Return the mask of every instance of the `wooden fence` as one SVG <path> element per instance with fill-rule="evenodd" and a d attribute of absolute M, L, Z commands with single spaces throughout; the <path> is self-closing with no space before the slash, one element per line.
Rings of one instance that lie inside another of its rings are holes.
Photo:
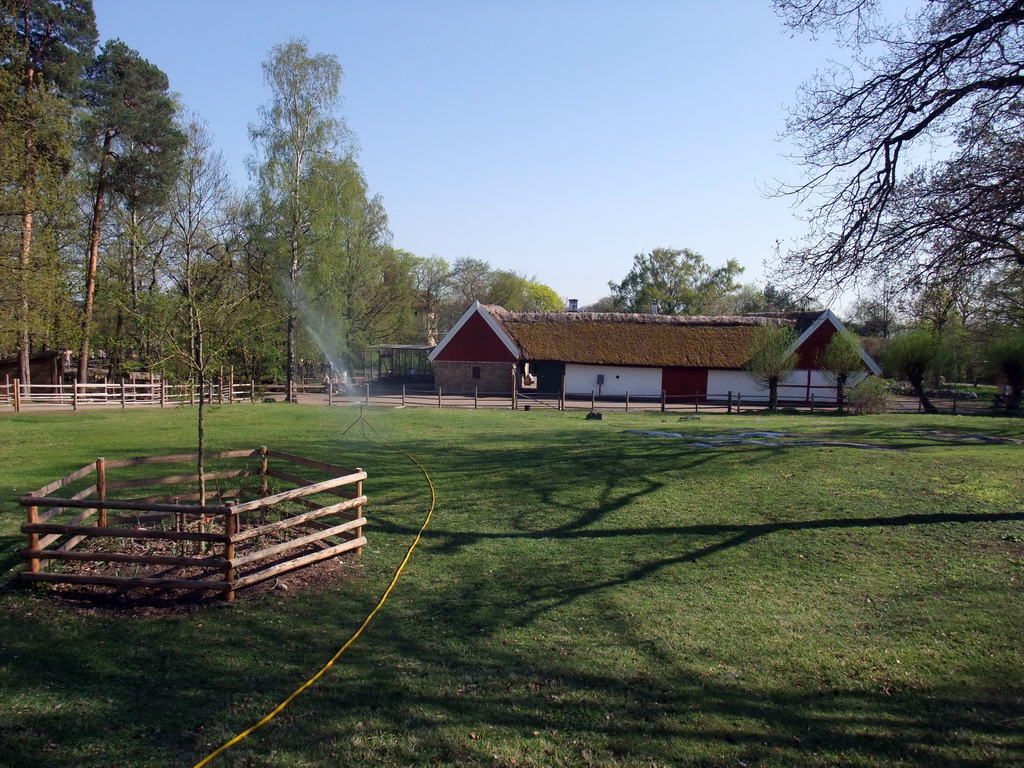
<path fill-rule="evenodd" d="M 236 590 L 348 551 L 359 553 L 365 544 L 363 506 L 368 501 L 362 490 L 367 473 L 264 448 L 208 454 L 207 460 L 227 465 L 248 459 L 247 465 L 205 473 L 207 482 L 216 486 L 217 504 L 181 503 L 199 501 L 197 473 L 134 478 L 145 465 L 194 463 L 198 457 L 192 454 L 107 460 L 101 458 L 21 498 L 18 503 L 27 508 L 27 523 L 22 526 L 29 545 L 20 551 L 28 566 L 20 575 L 23 580 L 55 583 L 220 591 L 230 601 Z M 134 498 L 110 498 L 122 493 L 173 485 L 180 493 Z M 323 480 L 310 480 L 282 469 L 280 465 L 296 465 L 331 476 Z M 124 479 L 111 479 L 109 470 L 125 468 Z M 291 487 L 274 492 L 274 479 Z M 223 481 L 231 481 L 232 487 L 222 489 Z M 131 575 L 121 574 L 122 567 L 132 570 Z M 80 572 L 88 563 L 91 573 Z"/>
<path fill-rule="evenodd" d="M 168 407 L 197 404 L 201 398 L 212 404 L 226 404 L 255 401 L 257 393 L 254 383 L 210 383 L 201 393 L 198 386 L 192 383 L 178 384 L 136 382 L 40 385 L 23 385 L 16 379 L 0 384 L 0 406 L 8 406 L 19 412 L 30 409 L 66 409 L 75 410 L 93 407 Z"/>
<path fill-rule="evenodd" d="M 499 393 L 480 391 L 478 387 L 471 391 L 430 389 L 372 387 L 370 383 L 351 388 L 345 397 L 323 395 L 324 402 L 329 405 L 359 403 L 367 405 L 410 406 L 479 409 L 490 408 L 520 410 L 542 409 L 561 410 L 590 410 L 595 409 L 632 411 L 643 410 L 652 411 L 694 413 L 701 412 L 738 413 L 742 410 L 767 409 L 768 395 L 743 395 L 737 392 L 709 393 L 697 393 L 690 395 L 668 395 L 663 391 L 659 396 L 625 394 L 616 396 L 601 396 L 595 391 L 575 393 L 536 393 L 525 391 Z M 813 393 L 808 401 L 796 401 L 780 398 L 779 407 L 805 410 L 834 410 L 839 407 L 836 397 L 817 396 Z"/>

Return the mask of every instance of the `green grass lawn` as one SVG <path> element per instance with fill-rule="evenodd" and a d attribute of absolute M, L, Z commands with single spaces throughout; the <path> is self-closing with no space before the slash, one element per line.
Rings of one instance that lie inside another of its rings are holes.
<path fill-rule="evenodd" d="M 393 595 L 369 629 L 326 676 L 268 725 L 212 762 L 212 766 L 743 766 L 1016 766 L 1024 763 L 1024 510 L 1024 443 L 958 440 L 961 434 L 1024 439 L 1024 421 L 985 417 L 706 416 L 698 422 L 655 413 L 610 414 L 606 422 L 584 421 L 582 413 L 435 410 L 367 410 L 368 434 L 406 449 L 427 467 L 438 491 L 435 519 Z M 189 766 L 268 712 L 323 664 L 359 624 L 385 587 L 428 510 L 429 494 L 423 477 L 404 455 L 363 440 L 354 409 L 261 404 L 220 408 L 209 419 L 210 450 L 264 446 L 368 470 L 368 545 L 350 578 L 323 592 L 270 592 L 159 619 L 80 612 L 16 581 L 23 514 L 15 498 L 94 459 L 185 452 L 193 447 L 193 410 L 4 415 L 0 426 L 0 764 L 16 766 Z M 836 445 L 713 445 L 624 434 L 624 429 L 656 429 L 710 437 L 748 428 L 889 448 L 883 451 Z"/>

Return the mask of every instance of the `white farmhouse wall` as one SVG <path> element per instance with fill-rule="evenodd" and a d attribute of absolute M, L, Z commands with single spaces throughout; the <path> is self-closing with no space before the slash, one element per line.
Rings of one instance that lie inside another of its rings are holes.
<path fill-rule="evenodd" d="M 643 396 L 660 397 L 662 384 L 662 375 L 661 368 L 603 366 L 567 364 L 565 368 L 566 384 L 566 392 L 572 394 L 588 394 L 592 391 L 608 396 L 624 396 L 628 390 L 630 396 Z M 598 374 L 604 374 L 604 384 L 599 388 L 597 382 Z"/>
<path fill-rule="evenodd" d="M 725 402 L 731 390 L 734 401 L 740 393 L 745 398 L 767 398 L 767 389 L 763 388 L 753 380 L 749 373 L 742 371 L 732 371 L 710 370 L 708 374 L 708 400 Z"/>
<path fill-rule="evenodd" d="M 602 366 L 565 364 L 566 393 L 589 395 L 591 391 L 598 392 L 597 376 L 604 374 L 604 384 L 600 388 L 600 395 L 625 397 L 627 390 L 631 397 L 661 397 L 662 373 L 660 368 Z M 815 402 L 824 404 L 836 402 L 835 381 L 820 371 L 797 370 L 780 382 L 779 397 L 782 401 L 810 402 L 812 394 Z M 708 399 L 713 402 L 725 402 L 731 390 L 734 401 L 740 395 L 749 402 L 768 402 L 768 387 L 761 387 L 747 371 L 709 370 L 708 375 Z M 863 379 L 866 374 L 856 374 L 848 384 L 848 388 Z"/>
<path fill-rule="evenodd" d="M 810 402 L 812 394 L 815 403 L 836 403 L 836 388 L 834 379 L 820 371 L 797 370 L 779 384 L 779 398 L 783 401 L 791 401 Z M 745 399 L 751 402 L 768 401 L 768 387 L 762 387 L 746 371 L 709 371 L 708 386 L 709 399 L 713 401 L 725 401 L 730 390 L 734 399 L 740 394 Z M 864 378 L 867 373 L 860 373 L 851 377 L 847 385 L 847 389 Z"/>
<path fill-rule="evenodd" d="M 761 386 L 747 371 L 723 371 L 710 370 L 708 377 L 708 400 L 725 402 L 731 390 L 734 401 L 739 395 L 750 402 L 767 402 L 769 395 L 768 388 Z M 780 383 L 779 392 L 780 399 L 804 399 L 806 392 L 807 371 L 796 371 Z"/>

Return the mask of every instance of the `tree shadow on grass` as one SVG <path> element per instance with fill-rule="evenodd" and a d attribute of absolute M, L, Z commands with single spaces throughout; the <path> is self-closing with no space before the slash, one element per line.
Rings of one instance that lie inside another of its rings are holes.
<path fill-rule="evenodd" d="M 600 451 L 584 452 L 570 439 L 510 449 L 505 435 L 460 450 L 426 441 L 405 447 L 428 462 L 447 465 L 433 471 L 451 500 L 469 475 L 483 471 L 495 493 L 520 494 L 527 477 L 537 484 L 537 503 L 557 512 L 546 525 L 511 531 L 505 519 L 471 530 L 427 529 L 431 553 L 452 556 L 491 542 L 551 542 L 568 545 L 608 539 L 665 539 L 638 563 L 620 562 L 617 575 L 591 574 L 587 583 L 566 586 L 558 579 L 515 585 L 516 607 L 486 604 L 464 574 L 447 590 L 436 582 L 445 564 L 401 584 L 394 601 L 336 669 L 276 720 L 213 764 L 226 766 L 268 762 L 320 764 L 502 764 L 537 765 L 621 764 L 813 765 L 842 763 L 969 766 L 1019 764 L 1022 755 L 1020 689 L 974 685 L 883 690 L 802 680 L 798 685 L 748 683 L 741 672 L 712 674 L 661 649 L 654 671 L 611 669 L 572 649 L 553 648 L 551 636 L 538 627 L 535 642 L 514 650 L 498 636 L 505 630 L 531 626 L 558 606 L 655 575 L 674 564 L 704 560 L 778 532 L 1022 520 L 1024 513 L 900 515 L 739 524 L 624 526 L 614 516 L 664 488 L 668 473 L 711 470 L 723 451 L 695 452 L 614 439 Z M 202 614 L 161 624 L 84 620 L 51 608 L 43 616 L 14 616 L 0 647 L 7 699 L 0 713 L 6 762 L 20 767 L 190 764 L 262 716 L 330 656 L 364 606 L 351 603 L 355 590 L 317 600 Z M 423 485 L 404 458 L 366 451 L 381 467 L 372 477 L 407 509 L 423 502 Z M 410 520 L 381 511 L 372 524 L 380 536 L 396 545 L 416 532 Z M 573 504 L 562 498 L 578 479 L 600 478 L 591 504 Z M 771 462 L 773 449 L 743 448 L 745 462 Z M 438 606 L 461 596 L 469 610 L 433 615 Z M 706 541 L 662 557 L 681 539 Z M 18 610 L 36 613 L 28 601 Z"/>
<path fill-rule="evenodd" d="M 685 563 L 692 563 L 750 543 L 759 538 L 777 533 L 813 530 L 910 526 L 945 524 L 989 523 L 1013 521 L 1024 521 L 1024 512 L 1016 513 L 970 514 L 934 514 L 827 519 L 777 523 L 730 526 L 708 525 L 610 531 L 587 531 L 570 534 L 573 538 L 601 538 L 623 536 L 692 536 L 714 537 L 731 534 L 726 538 L 676 556 L 651 561 L 638 566 L 618 577 L 597 583 L 565 589 L 557 599 L 552 600 L 553 595 L 539 596 L 537 601 L 546 601 L 524 617 L 523 621 L 528 624 L 542 614 L 563 606 L 588 595 L 648 578 L 666 568 Z"/>
<path fill-rule="evenodd" d="M 423 633 L 411 634 L 389 618 L 376 631 L 396 639 L 393 666 L 377 665 L 373 678 L 344 691 L 357 702 L 364 695 L 378 706 L 372 715 L 406 728 L 405 717 L 420 718 L 416 727 L 432 731 L 442 725 L 452 739 L 443 742 L 444 756 L 463 762 L 485 760 L 494 743 L 474 744 L 467 732 L 485 725 L 527 736 L 534 731 L 570 736 L 579 761 L 587 750 L 608 758 L 682 765 L 692 754 L 719 754 L 723 764 L 772 758 L 781 764 L 818 763 L 816 755 L 828 754 L 825 763 L 857 757 L 886 763 L 901 760 L 910 765 L 977 765 L 979 748 L 993 757 L 990 765 L 1009 764 L 1024 751 L 1024 739 L 1016 725 L 1024 714 L 1020 693 L 979 688 L 869 690 L 823 684 L 818 690 L 766 687 L 744 681 L 744 673 L 708 675 L 679 660 L 658 662 L 656 674 L 617 672 L 592 663 L 588 658 L 543 646 L 511 651 L 508 645 L 468 644 L 464 654 L 445 653 L 439 666 L 436 648 Z M 423 682 L 437 680 L 435 672 L 448 687 L 435 688 Z M 412 764 L 418 757 L 411 752 L 400 756 Z"/>
<path fill-rule="evenodd" d="M 1024 711 L 1020 690 L 976 685 L 880 688 L 799 678 L 801 685 L 764 684 L 748 678 L 748 670 L 710 670 L 691 660 L 662 656 L 645 666 L 612 665 L 589 658 L 586 645 L 553 646 L 551 636 L 532 642 L 501 642 L 476 634 L 467 619 L 433 623 L 419 612 L 401 609 L 380 614 L 365 636 L 336 667 L 278 717 L 212 763 L 221 766 L 262 765 L 271 754 L 282 764 L 492 765 L 714 765 L 759 764 L 813 766 L 827 764 L 942 766 L 1015 765 L 1024 757 L 1024 737 L 1019 727 Z M 286 608 L 250 617 L 237 613 L 215 624 L 217 633 L 199 641 L 180 624 L 127 626 L 136 643 L 111 655 L 110 624 L 55 628 L 45 621 L 28 622 L 24 634 L 4 640 L 5 656 L 27 655 L 31 663 L 9 669 L 8 690 L 34 689 L 33 698 L 8 698 L 2 715 L 5 763 L 30 768 L 60 765 L 190 765 L 260 718 L 311 673 L 341 640 L 347 620 Z M 46 652 L 39 653 L 39 633 L 48 636 Z M 337 638 L 316 631 L 338 625 Z M 275 622 L 290 613 L 290 623 Z"/>

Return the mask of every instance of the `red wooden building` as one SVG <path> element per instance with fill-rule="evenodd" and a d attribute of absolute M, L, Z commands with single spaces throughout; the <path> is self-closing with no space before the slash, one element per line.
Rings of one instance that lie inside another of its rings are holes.
<path fill-rule="evenodd" d="M 443 391 L 510 394 L 514 385 L 523 391 L 558 392 L 564 387 L 568 395 L 630 396 L 681 398 L 714 401 L 741 394 L 744 399 L 765 399 L 768 393 L 745 370 L 755 338 L 763 327 L 790 325 L 797 331 L 797 370 L 780 385 L 780 401 L 793 403 L 836 402 L 836 383 L 817 368 L 817 356 L 833 336 L 845 328 L 832 311 L 775 313 L 722 317 L 693 317 L 615 313 L 561 312 L 514 312 L 476 302 L 468 309 L 428 357 L 435 365 L 435 382 Z M 861 349 L 864 366 L 857 380 L 868 374 L 881 374 L 878 365 Z"/>

